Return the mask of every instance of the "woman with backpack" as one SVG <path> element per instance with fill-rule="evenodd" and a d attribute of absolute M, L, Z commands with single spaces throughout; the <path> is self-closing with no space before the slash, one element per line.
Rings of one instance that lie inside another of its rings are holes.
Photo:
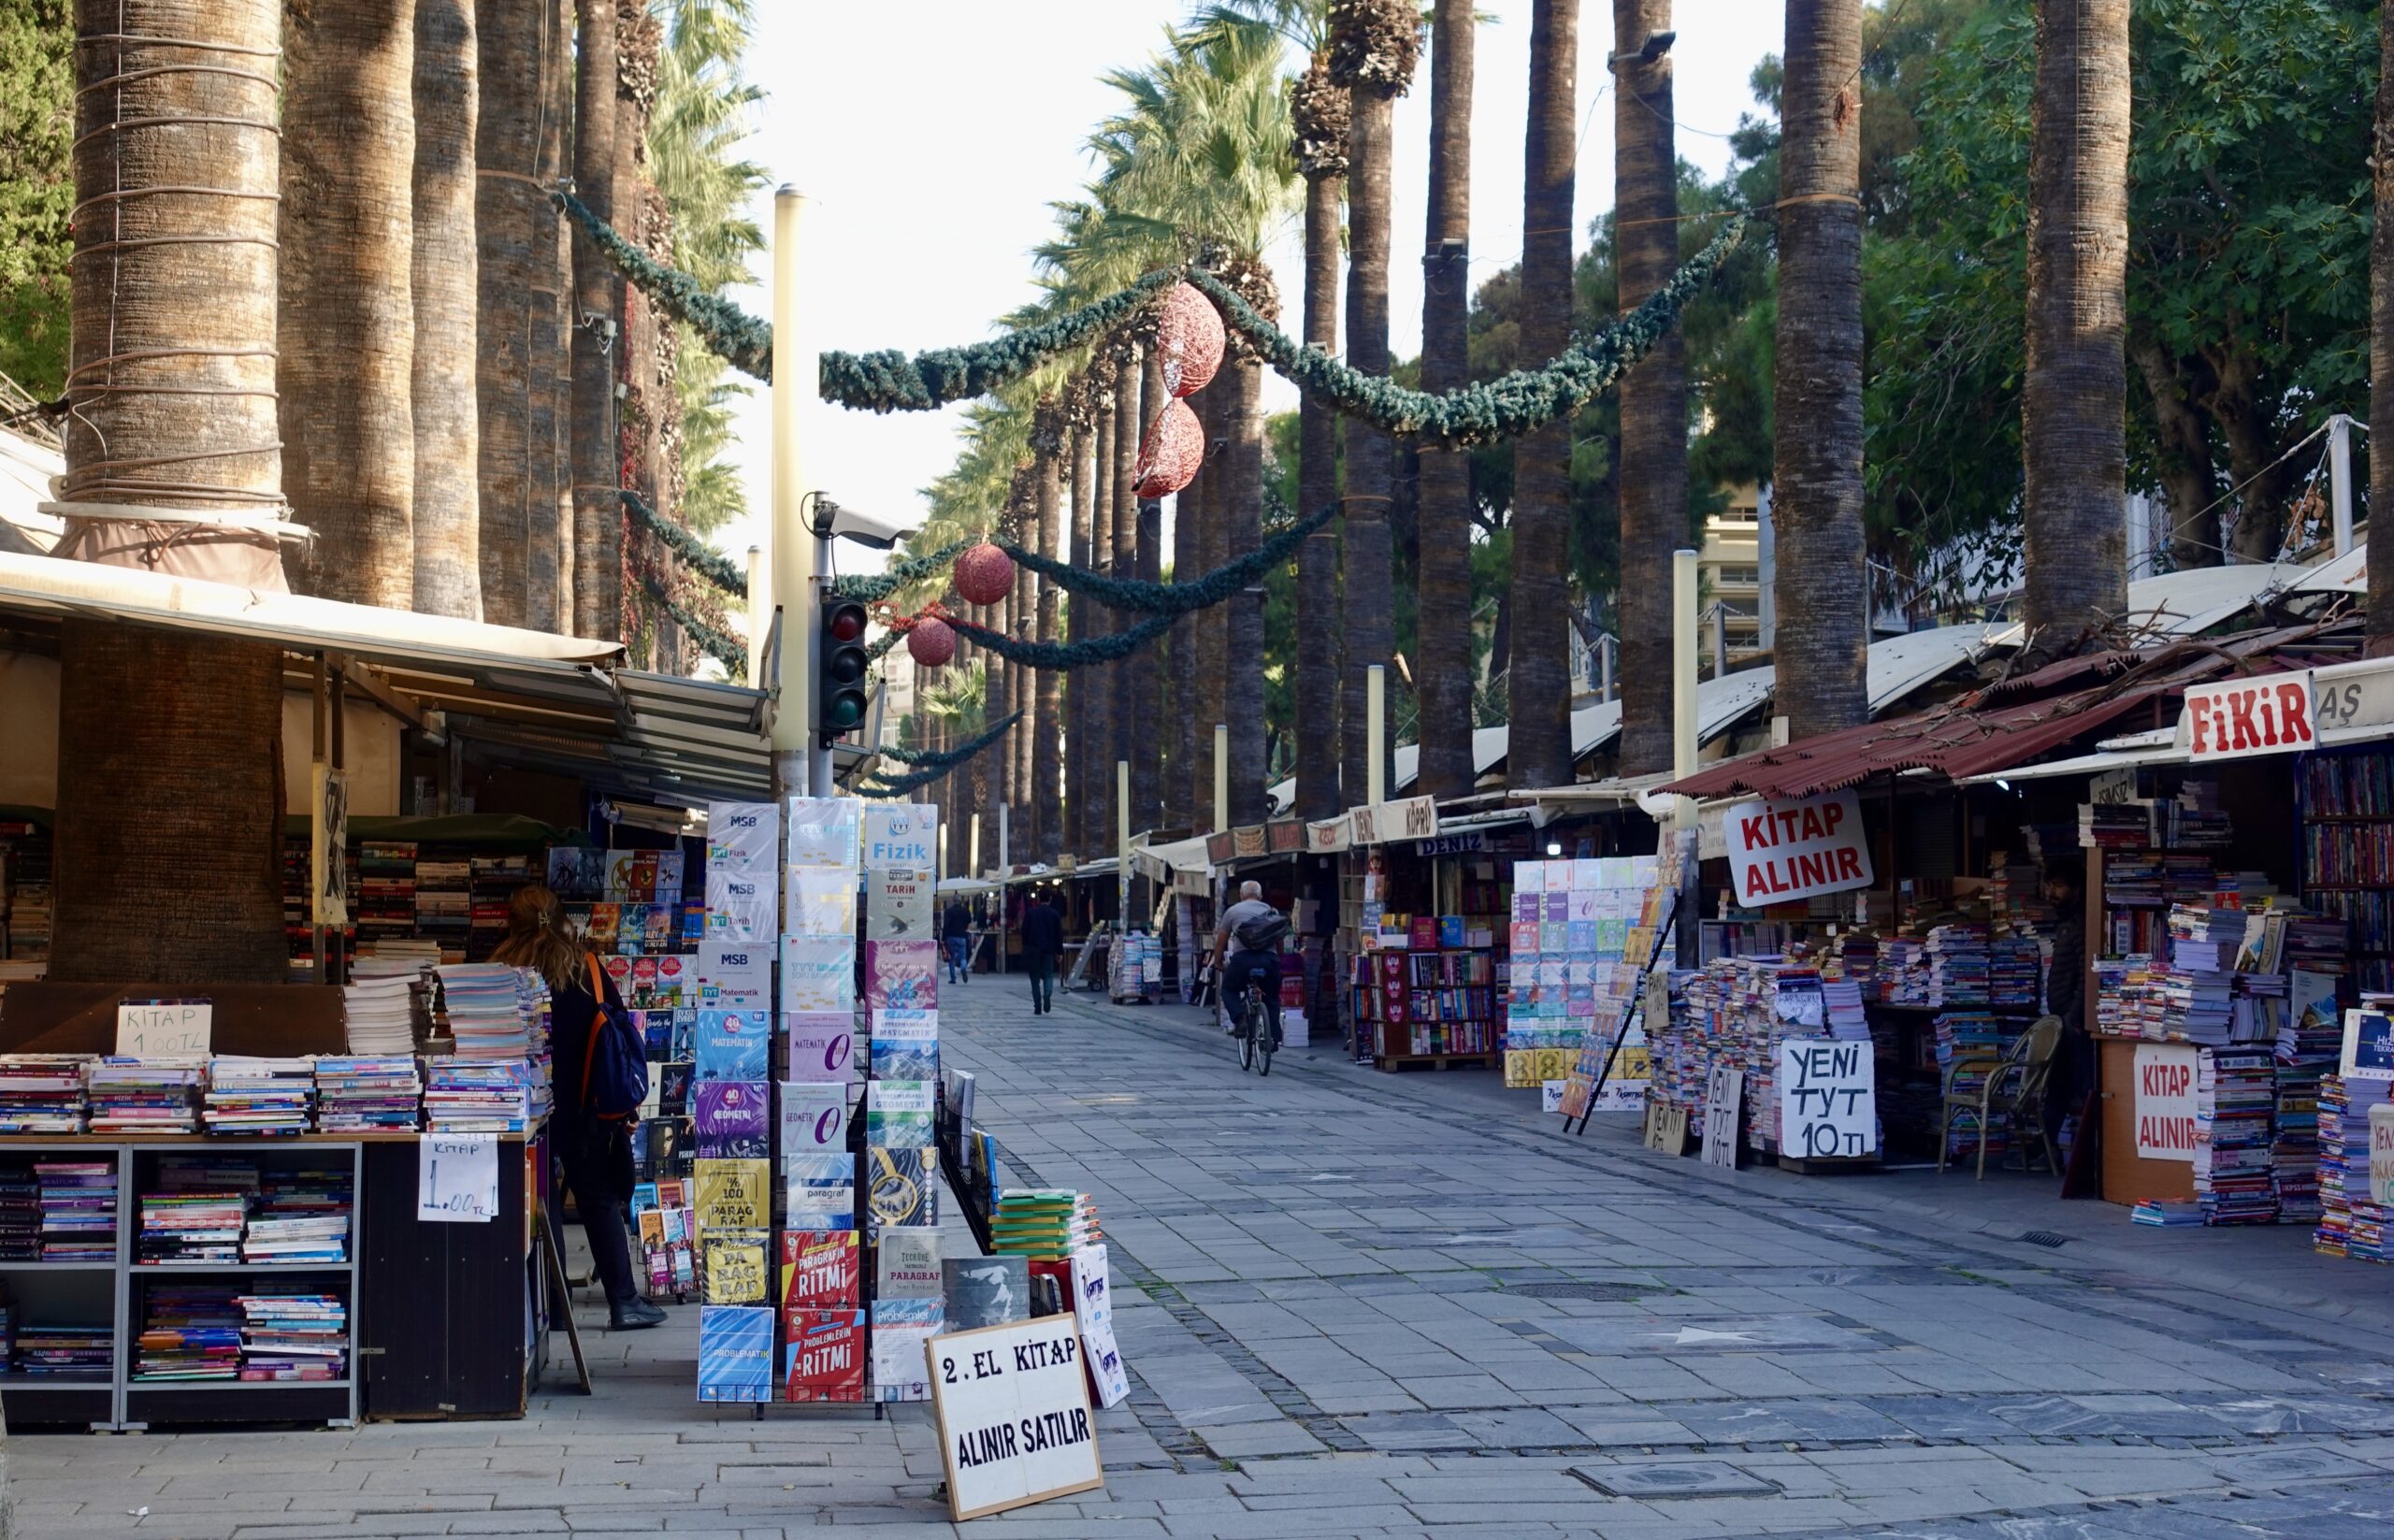
<path fill-rule="evenodd" d="M 507 936 L 493 955 L 493 961 L 538 971 L 550 986 L 554 1104 L 550 1124 L 551 1143 L 562 1162 L 593 1256 L 594 1271 L 607 1296 L 613 1330 L 634 1330 L 663 1324 L 668 1315 L 639 1294 L 623 1212 L 634 1188 L 630 1115 L 605 1115 L 592 1091 L 594 1033 L 605 1029 L 610 1011 L 619 1022 L 624 1003 L 596 956 L 565 931 L 561 902 L 551 889 L 535 884 L 516 890 L 510 901 Z"/>

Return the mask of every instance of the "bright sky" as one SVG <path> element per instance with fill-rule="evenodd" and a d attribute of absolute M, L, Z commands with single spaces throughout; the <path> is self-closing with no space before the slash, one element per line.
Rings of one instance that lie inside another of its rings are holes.
<path fill-rule="evenodd" d="M 1050 202 L 1074 196 L 1092 173 L 1082 143 L 1120 98 L 1099 79 L 1106 69 L 1139 65 L 1163 46 L 1164 27 L 1189 13 L 1184 0 L 1046 0 L 993 7 L 983 0 L 916 0 L 903 7 L 763 6 L 749 73 L 770 93 L 748 153 L 806 197 L 801 228 L 801 329 L 810 387 L 815 348 L 922 350 L 987 338 L 993 320 L 1034 296 L 1029 252 L 1053 231 Z M 875 416 L 808 401 L 801 421 L 802 482 L 852 507 L 902 519 L 921 517 L 920 490 L 953 463 L 959 410 Z M 1483 0 L 1475 63 L 1472 252 L 1475 281 L 1518 260 L 1531 4 L 1525 0 Z M 1680 0 L 1674 50 L 1680 156 L 1714 172 L 1730 159 L 1724 136 L 1753 105 L 1748 81 L 1754 64 L 1781 46 L 1784 0 Z M 1430 112 L 1427 67 L 1396 110 L 1391 343 L 1400 358 L 1418 352 Z M 1613 99 L 1604 61 L 1612 45 L 1608 6 L 1581 0 L 1579 227 L 1612 206 Z M 770 447 L 763 391 L 744 402 L 737 452 L 754 513 L 715 537 L 735 556 L 758 539 L 769 511 Z M 1301 227 L 1294 218 L 1268 255 L 1293 314 L 1302 273 Z M 1267 373 L 1267 410 L 1292 410 L 1294 388 Z M 870 552 L 843 541 L 840 561 L 850 569 L 881 565 Z M 738 296 L 760 314 L 771 301 L 761 287 Z M 770 194 L 757 204 L 759 225 L 772 230 Z"/>

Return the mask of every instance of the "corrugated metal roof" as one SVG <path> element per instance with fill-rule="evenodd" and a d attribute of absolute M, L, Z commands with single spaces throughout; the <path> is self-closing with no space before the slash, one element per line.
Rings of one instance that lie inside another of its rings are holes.
<path fill-rule="evenodd" d="M 2128 585 L 2128 610 L 2120 623 L 2127 627 L 2147 629 L 2157 637 L 2196 636 L 2279 594 L 2295 588 L 2313 569 L 2292 564 L 2265 563 L 2185 569 L 2131 582 Z M 2025 628 L 2015 623 L 1994 637 L 1995 645 L 2020 646 Z"/>
<path fill-rule="evenodd" d="M 2333 556 L 2308 569 L 2304 576 L 2292 585 L 2293 592 L 2363 594 L 2367 591 L 2367 542 L 2361 541 L 2344 554 Z"/>

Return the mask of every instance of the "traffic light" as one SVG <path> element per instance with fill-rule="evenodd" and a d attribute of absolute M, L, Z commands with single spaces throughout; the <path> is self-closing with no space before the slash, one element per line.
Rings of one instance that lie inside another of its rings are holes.
<path fill-rule="evenodd" d="M 869 703 L 865 687 L 868 661 L 864 641 L 868 620 L 865 606 L 853 600 L 829 600 L 822 607 L 815 697 L 815 728 L 827 741 L 862 727 Z"/>

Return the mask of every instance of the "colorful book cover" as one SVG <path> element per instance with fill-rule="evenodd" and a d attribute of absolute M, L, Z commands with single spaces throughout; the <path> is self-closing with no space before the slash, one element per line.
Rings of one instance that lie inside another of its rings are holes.
<path fill-rule="evenodd" d="M 695 1220 L 702 1232 L 718 1229 L 768 1229 L 771 1225 L 770 1186 L 772 1166 L 767 1159 L 701 1159 L 695 1160 Z"/>
<path fill-rule="evenodd" d="M 871 1356 L 873 1397 L 883 1403 L 930 1400 L 929 1369 L 926 1345 L 944 1331 L 944 1307 L 941 1299 L 877 1299 L 871 1307 Z"/>
<path fill-rule="evenodd" d="M 866 1204 L 872 1229 L 937 1226 L 938 1218 L 936 1194 L 937 1168 L 934 1151 L 921 1147 L 872 1148 L 867 1151 Z"/>
<path fill-rule="evenodd" d="M 760 1304 L 769 1303 L 767 1261 L 771 1232 L 761 1230 L 713 1230 L 703 1237 L 704 1303 L 710 1305 Z"/>
<path fill-rule="evenodd" d="M 563 900 L 595 900 L 603 894 L 606 853 L 600 850 L 556 846 L 547 853 L 547 885 Z"/>
<path fill-rule="evenodd" d="M 791 866 L 785 875 L 786 936 L 850 937 L 856 932 L 858 875 L 851 868 Z"/>
<path fill-rule="evenodd" d="M 706 936 L 709 941 L 749 943 L 771 943 L 779 931 L 776 887 L 771 874 L 710 869 L 707 874 L 707 905 Z"/>
<path fill-rule="evenodd" d="M 703 1403 L 761 1403 L 772 1399 L 774 1313 L 769 1306 L 702 1305 L 699 1328 L 698 1399 Z"/>
<path fill-rule="evenodd" d="M 692 1130 L 699 1159 L 760 1159 L 771 1155 L 770 1087 L 763 1081 L 701 1081 L 696 1084 Z"/>
<path fill-rule="evenodd" d="M 856 1004 L 857 953 L 855 941 L 848 936 L 820 937 L 792 935 L 781 941 L 783 1012 L 794 1015 L 852 1015 Z"/>
<path fill-rule="evenodd" d="M 849 1083 L 860 1077 L 855 1051 L 854 1015 L 844 1013 L 787 1014 L 784 1019 L 787 1071 L 794 1079 L 820 1083 Z"/>
<path fill-rule="evenodd" d="M 779 866 L 780 828 L 779 808 L 772 802 L 714 802 L 708 805 L 707 870 L 734 870 L 753 873 L 771 873 Z"/>
<path fill-rule="evenodd" d="M 869 1063 L 874 1079 L 936 1081 L 939 1076 L 939 1024 L 936 1011 L 912 1010 L 876 1010 L 873 1012 Z"/>
<path fill-rule="evenodd" d="M 864 806 L 861 824 L 862 863 L 866 869 L 899 868 L 931 869 L 937 861 L 938 810 L 935 805 L 874 801 Z"/>
<path fill-rule="evenodd" d="M 779 1088 L 779 1115 L 782 1149 L 786 1154 L 844 1150 L 850 1101 L 847 1085 L 784 1082 Z"/>
<path fill-rule="evenodd" d="M 858 1235 L 854 1229 L 784 1230 L 780 1237 L 780 1285 L 778 1303 L 786 1311 L 793 1308 L 824 1309 L 854 1307 L 860 1299 L 860 1256 Z"/>
<path fill-rule="evenodd" d="M 926 939 L 906 941 L 868 941 L 865 947 L 866 973 L 866 1003 L 870 1009 L 936 1010 L 938 1003 L 938 949 L 935 941 Z"/>
<path fill-rule="evenodd" d="M 695 1069 L 699 1080 L 757 1081 L 769 1079 L 771 1016 L 769 1012 L 701 1010 L 697 1013 Z"/>
<path fill-rule="evenodd" d="M 930 1081 L 873 1080 L 866 1087 L 866 1143 L 871 1146 L 925 1148 L 931 1145 L 935 1088 Z"/>
<path fill-rule="evenodd" d="M 865 934 L 873 940 L 936 939 L 935 875 L 930 868 L 868 868 L 865 874 Z"/>
<path fill-rule="evenodd" d="M 701 1000 L 722 1009 L 771 1009 L 773 957 L 772 948 L 730 943 L 701 943 L 696 969 Z"/>
<path fill-rule="evenodd" d="M 944 1274 L 937 1229 L 888 1229 L 878 1237 L 874 1249 L 875 1300 L 944 1298 Z"/>
<path fill-rule="evenodd" d="M 1014 1323 L 1030 1317 L 1029 1275 L 1026 1259 L 1018 1254 L 986 1257 L 947 1258 L 943 1260 L 943 1294 L 947 1330 L 954 1331 Z M 892 1235 L 912 1232 L 889 1231 Z"/>
<path fill-rule="evenodd" d="M 1076 1249 L 1071 1256 L 1072 1305 L 1084 1351 L 1084 1361 L 1100 1407 L 1109 1408 L 1121 1403 L 1128 1396 L 1127 1374 L 1116 1338 L 1111 1307 L 1107 1251 L 1103 1244 Z"/>
<path fill-rule="evenodd" d="M 786 836 L 786 863 L 790 867 L 836 867 L 854 871 L 858 865 L 860 813 L 863 805 L 858 799 L 840 798 L 821 799 L 792 797 L 783 801 Z"/>
<path fill-rule="evenodd" d="M 795 1154 L 786 1151 L 780 1157 L 786 1225 L 791 1230 L 853 1230 L 856 1226 L 856 1157 L 847 1151 Z"/>
<path fill-rule="evenodd" d="M 785 1337 L 785 1398 L 792 1403 L 863 1402 L 865 1398 L 866 1343 L 865 1312 L 855 1308 L 787 1308 L 782 1313 Z"/>

